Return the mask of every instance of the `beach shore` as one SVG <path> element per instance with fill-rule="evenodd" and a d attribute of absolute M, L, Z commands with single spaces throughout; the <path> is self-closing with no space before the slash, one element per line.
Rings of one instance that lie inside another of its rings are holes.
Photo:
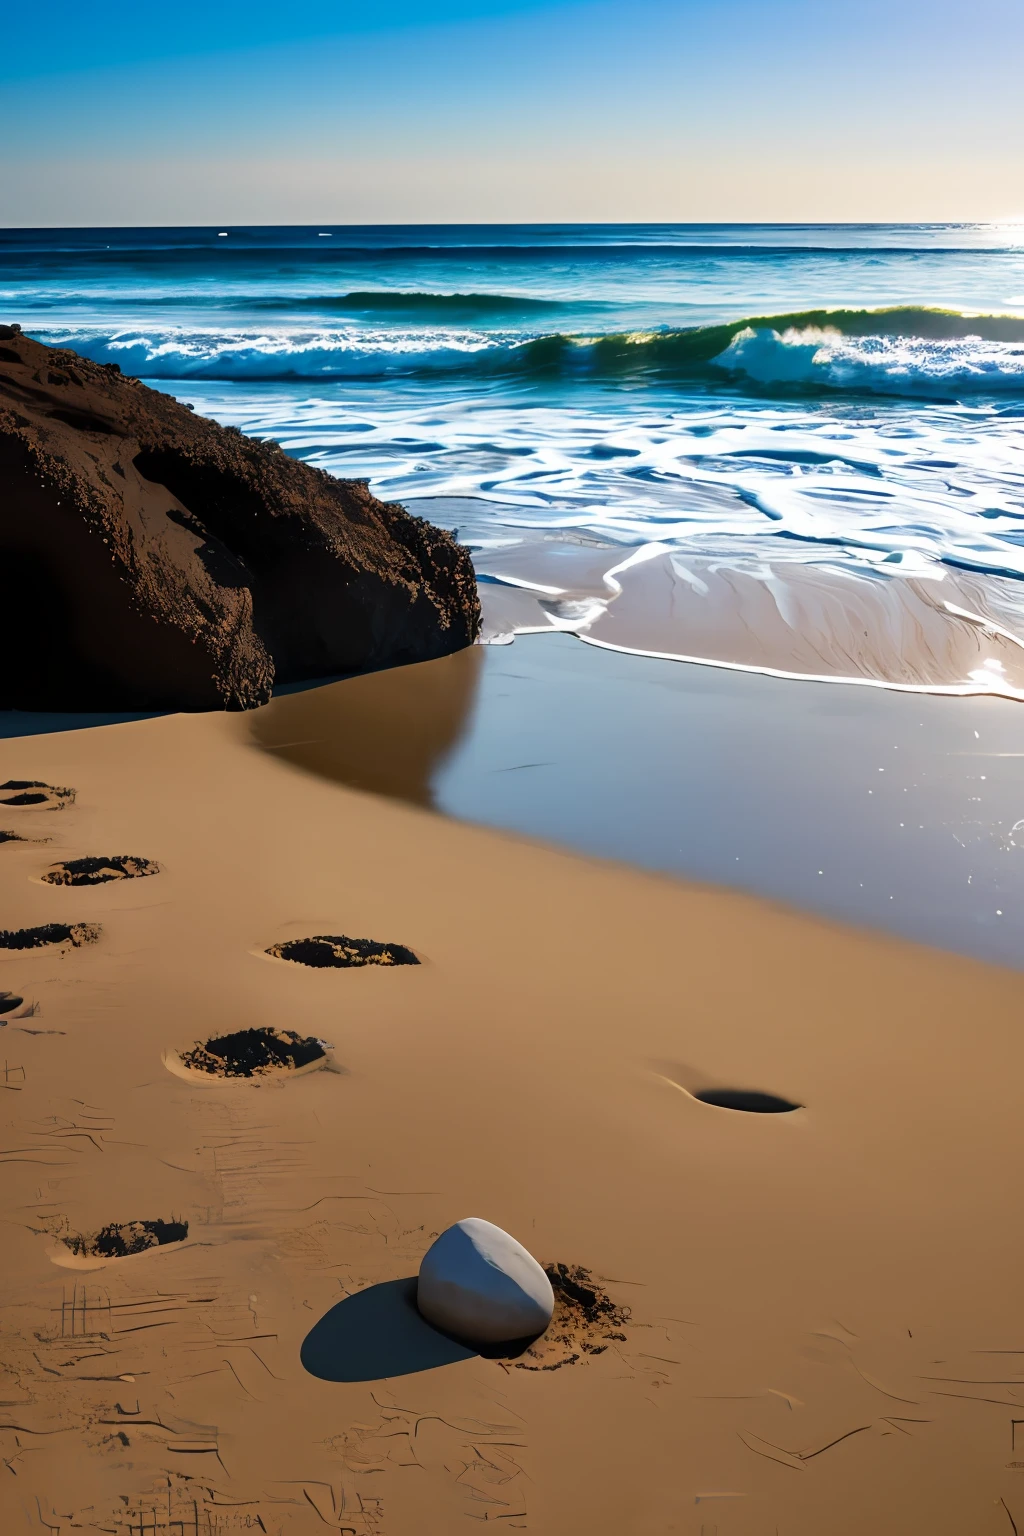
<path fill-rule="evenodd" d="M 4 1531 L 354 1533 L 359 1536 L 447 1536 L 481 1519 L 539 1533 L 835 1536 L 1002 1535 L 1024 1519 L 1020 1291 L 1024 1241 L 1011 1196 L 1024 1151 L 1019 1101 L 1024 978 L 966 959 L 836 927 L 745 897 L 594 862 L 353 790 L 258 746 L 259 717 L 213 714 L 164 718 L 2 742 L 0 777 L 75 789 L 73 802 L 0 807 L 0 826 L 25 840 L 0 845 L 4 928 L 98 923 L 96 942 L 0 952 L 0 988 L 24 1000 L 3 1015 L 4 1223 L 2 1502 Z M 500 1223 L 543 1262 L 585 1267 L 629 1319 L 600 1353 L 547 1357 L 551 1369 L 451 1352 L 427 1370 L 412 1346 L 403 1365 L 393 1316 L 373 1314 L 352 1347 L 365 1380 L 320 1380 L 299 1359 L 312 1327 L 345 1297 L 413 1275 L 434 1234 L 467 1214 Z M 330 1042 L 333 1066 L 290 1080 L 189 1082 L 165 1068 L 166 1051 L 247 1026 L 281 1027 Z M 421 965 L 320 971 L 265 957 L 268 945 L 326 932 L 409 945 Z M 55 1233 L 92 1233 L 115 1221 L 188 1221 L 186 1241 L 77 1270 Z M 159 875 L 87 887 L 39 883 L 54 862 L 115 853 L 157 860 Z M 771 1115 L 720 1108 L 695 1096 L 732 1088 L 781 1096 L 799 1108 Z"/>
<path fill-rule="evenodd" d="M 247 716 L 253 738 L 265 749 L 320 777 L 443 811 L 447 815 L 700 883 L 736 888 L 806 911 L 1018 969 L 1024 965 L 1018 925 L 1024 899 L 1024 808 L 1020 791 L 1020 709 L 1002 698 L 938 697 L 847 684 L 774 679 L 713 667 L 614 653 L 565 634 L 518 636 L 514 644 L 478 646 L 416 667 L 396 668 L 275 698 L 271 706 Z"/>

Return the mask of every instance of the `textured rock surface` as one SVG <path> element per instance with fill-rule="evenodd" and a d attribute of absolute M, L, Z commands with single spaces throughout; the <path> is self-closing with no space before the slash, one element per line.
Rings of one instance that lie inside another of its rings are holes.
<path fill-rule="evenodd" d="M 0 708 L 192 709 L 247 708 L 267 700 L 274 684 L 438 657 L 470 644 L 479 628 L 479 603 L 469 555 L 448 534 L 373 497 L 361 482 L 341 482 L 266 445 L 191 413 L 187 407 L 108 368 L 30 340 L 9 326 L 0 326 L 0 539 L 5 617 L 5 661 L 0 688 Z"/>
<path fill-rule="evenodd" d="M 543 1269 L 521 1244 L 500 1228 L 480 1218 L 466 1218 L 446 1230 L 436 1240 L 421 1262 L 416 1299 L 420 1312 L 433 1325 L 454 1336 L 473 1343 L 490 1344 L 536 1336 L 548 1326 L 555 1306 L 552 1286 Z"/>

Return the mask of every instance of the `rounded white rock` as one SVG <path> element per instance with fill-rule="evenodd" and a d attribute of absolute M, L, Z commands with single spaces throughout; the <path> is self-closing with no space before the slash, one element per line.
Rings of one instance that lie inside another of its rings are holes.
<path fill-rule="evenodd" d="M 457 1222 L 438 1237 L 424 1257 L 419 1270 L 416 1304 L 426 1320 L 445 1332 L 472 1343 L 500 1343 L 538 1335 L 547 1328 L 553 1314 L 554 1296 L 550 1281 L 541 1266 L 522 1245 L 502 1229 L 484 1219 L 472 1217 Z"/>

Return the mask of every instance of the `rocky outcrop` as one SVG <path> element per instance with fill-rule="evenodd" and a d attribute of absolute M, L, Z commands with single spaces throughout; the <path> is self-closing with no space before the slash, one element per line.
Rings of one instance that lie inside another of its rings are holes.
<path fill-rule="evenodd" d="M 472 643 L 479 629 L 479 604 L 469 553 L 441 530 L 373 497 L 362 482 L 343 482 L 287 456 L 280 448 L 227 429 L 108 367 L 27 339 L 14 326 L 0 328 L 0 556 L 6 637 L 0 708 L 65 709 L 208 709 L 252 707 L 268 699 L 273 685 L 439 657 Z"/>

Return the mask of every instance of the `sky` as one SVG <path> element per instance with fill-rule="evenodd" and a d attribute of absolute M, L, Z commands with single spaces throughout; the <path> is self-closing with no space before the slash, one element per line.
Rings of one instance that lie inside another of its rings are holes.
<path fill-rule="evenodd" d="M 173 7 L 130 0 L 50 0 L 44 5 L 6 0 L 0 56 L 0 226 L 703 220 L 1000 220 L 1024 218 L 1024 131 L 1019 64 L 1024 48 L 1024 7 L 1019 0 L 556 0 L 309 0 L 285 5 L 253 0 L 175 0 Z"/>

